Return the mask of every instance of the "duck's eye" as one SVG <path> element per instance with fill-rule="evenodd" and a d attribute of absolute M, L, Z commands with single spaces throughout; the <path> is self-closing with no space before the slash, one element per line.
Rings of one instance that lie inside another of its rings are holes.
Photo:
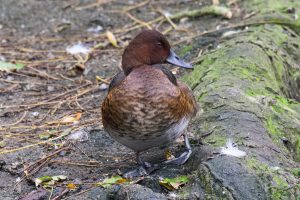
<path fill-rule="evenodd" d="M 157 45 L 161 47 L 163 46 L 161 42 L 158 42 Z"/>

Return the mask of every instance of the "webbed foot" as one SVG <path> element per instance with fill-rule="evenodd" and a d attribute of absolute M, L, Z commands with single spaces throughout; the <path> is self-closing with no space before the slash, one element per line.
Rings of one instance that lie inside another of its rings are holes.
<path fill-rule="evenodd" d="M 163 162 L 164 165 L 170 165 L 174 164 L 177 165 L 181 165 L 185 163 L 189 158 L 192 152 L 190 144 L 188 138 L 186 134 L 184 134 L 184 138 L 186 151 L 179 156 L 179 157 L 169 160 Z"/>

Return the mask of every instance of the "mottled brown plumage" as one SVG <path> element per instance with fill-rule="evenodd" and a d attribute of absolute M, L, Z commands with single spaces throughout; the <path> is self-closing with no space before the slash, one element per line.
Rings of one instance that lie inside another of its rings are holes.
<path fill-rule="evenodd" d="M 157 64 L 168 62 L 174 63 L 181 66 L 191 68 L 191 66 L 180 60 L 174 53 L 170 51 L 170 45 L 163 35 L 156 31 L 152 30 L 142 31 L 138 36 L 136 36 L 125 50 L 122 59 L 122 65 L 123 71 L 116 75 L 110 85 L 108 94 L 102 105 L 102 119 L 105 130 L 117 141 L 137 152 L 144 151 L 153 147 L 165 145 L 173 141 L 177 138 L 182 135 L 192 117 L 196 114 L 198 107 L 191 91 L 186 85 L 177 80 L 169 70 Z"/>

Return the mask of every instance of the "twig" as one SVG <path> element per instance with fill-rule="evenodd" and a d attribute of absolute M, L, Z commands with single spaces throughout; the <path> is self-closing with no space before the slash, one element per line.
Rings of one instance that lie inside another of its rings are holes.
<path fill-rule="evenodd" d="M 24 180 L 25 180 L 25 178 L 35 173 L 41 169 L 50 159 L 47 159 L 45 160 L 39 165 L 30 173 L 26 175 L 26 173 L 14 186 L 14 188 L 18 185 Z"/>
<path fill-rule="evenodd" d="M 148 28 L 148 29 L 152 29 L 152 28 L 148 23 L 141 20 L 135 17 L 128 12 L 125 12 L 126 15 L 131 19 L 137 23 Z"/>
<path fill-rule="evenodd" d="M 157 9 L 158 12 L 163 16 L 164 16 L 164 17 L 175 30 L 179 29 L 178 28 L 176 24 L 170 19 L 170 17 L 165 14 L 161 9 Z"/>
<path fill-rule="evenodd" d="M 64 147 L 47 156 L 40 159 L 34 163 L 24 168 L 24 170 L 23 170 L 25 175 L 16 183 L 14 187 L 15 187 L 20 183 L 27 177 L 31 176 L 32 175 L 41 169 L 45 164 L 51 160 L 51 156 L 52 157 L 64 150 L 69 149 L 71 148 L 69 147 Z M 35 165 L 39 165 L 37 167 L 29 172 L 28 172 L 30 168 L 37 166 Z M 40 163 L 42 164 L 39 164 Z"/>
<path fill-rule="evenodd" d="M 87 189 L 79 192 L 77 193 L 62 199 L 62 200 L 66 200 L 72 198 L 73 200 L 73 197 L 80 195 L 89 191 L 99 186 L 94 186 L 92 187 Z"/>
<path fill-rule="evenodd" d="M 48 159 L 54 156 L 64 150 L 68 150 L 71 148 L 69 147 L 63 147 L 50 154 L 38 160 L 34 163 L 24 168 L 23 172 L 24 170 L 24 172 L 28 170 L 36 165 L 46 159 Z"/>
<path fill-rule="evenodd" d="M 28 112 L 29 111 L 25 111 L 21 117 L 20 119 L 15 122 L 11 124 L 0 125 L 3 127 L 9 127 L 14 126 L 20 123 L 26 116 Z"/>
<path fill-rule="evenodd" d="M 59 195 L 53 198 L 52 200 L 59 200 L 60 199 L 66 194 L 70 191 L 67 187 L 66 189 L 62 191 Z"/>
<path fill-rule="evenodd" d="M 75 63 L 78 61 L 70 60 L 66 60 L 66 58 L 59 58 L 55 59 L 41 60 L 32 61 L 20 60 L 11 60 L 17 63 L 28 64 L 36 64 L 49 63 L 56 62 L 71 63 Z"/>
<path fill-rule="evenodd" d="M 19 85 L 20 84 L 14 84 L 4 89 L 1 89 L 0 87 L 0 95 L 1 93 L 10 92 L 12 90 L 16 89 Z"/>
<path fill-rule="evenodd" d="M 100 77 L 101 76 L 96 76 L 96 78 L 97 80 L 102 82 L 106 84 L 110 84 L 110 81 L 107 81 L 107 80 Z"/>
<path fill-rule="evenodd" d="M 140 3 L 133 6 L 131 6 L 129 7 L 124 9 L 124 10 L 122 11 L 127 12 L 131 10 L 136 9 L 140 7 L 142 7 L 149 3 L 150 1 L 151 0 L 147 0 L 145 1 Z"/>
<path fill-rule="evenodd" d="M 88 9 L 93 7 L 97 7 L 103 4 L 108 3 L 113 1 L 115 0 L 98 0 L 94 3 L 93 3 L 81 6 L 76 7 L 75 10 L 79 10 Z"/>
<path fill-rule="evenodd" d="M 38 50 L 22 47 L 18 47 L 17 49 L 23 52 L 38 53 L 50 53 L 48 52 L 55 53 L 63 53 L 66 51 L 62 50 Z"/>
<path fill-rule="evenodd" d="M 55 80 L 59 80 L 59 79 L 50 75 L 45 72 L 43 72 L 28 65 L 27 67 L 36 72 L 38 72 L 41 77 L 50 79 Z"/>
<path fill-rule="evenodd" d="M 56 161 L 51 161 L 51 163 L 53 163 L 67 165 L 81 166 L 88 167 L 100 167 L 101 165 L 101 167 L 104 165 L 90 164 L 76 163 L 64 161 L 58 161 L 54 160 Z"/>
<path fill-rule="evenodd" d="M 211 14 L 215 15 L 219 15 L 225 17 L 225 18 L 230 19 L 232 18 L 232 13 L 229 8 L 224 7 L 211 5 L 212 6 L 206 6 L 199 9 L 192 10 L 180 12 L 181 13 L 175 14 L 170 16 L 170 19 L 180 19 L 184 17 L 199 17 L 205 15 Z"/>
<path fill-rule="evenodd" d="M 248 26 L 253 26 L 267 24 L 275 24 L 284 25 L 290 27 L 294 27 L 292 26 L 298 27 L 300 28 L 298 24 L 296 24 L 296 22 L 285 20 L 280 21 L 280 19 L 268 19 L 270 20 L 265 20 L 253 22 L 241 23 L 236 24 L 225 27 L 218 29 L 211 29 L 207 31 L 202 32 L 198 34 L 196 34 L 192 36 L 173 43 L 173 45 L 177 45 L 192 39 L 217 32 L 223 32 L 227 30 L 233 29 L 240 28 Z"/>
<path fill-rule="evenodd" d="M 60 136 L 46 140 L 47 141 L 43 141 L 33 144 L 32 144 L 18 148 L 9 150 L 6 150 L 0 151 L 0 155 L 5 154 L 11 153 L 22 150 L 37 146 L 39 145 L 48 143 L 62 138 L 66 136 L 64 135 L 62 135 Z"/>

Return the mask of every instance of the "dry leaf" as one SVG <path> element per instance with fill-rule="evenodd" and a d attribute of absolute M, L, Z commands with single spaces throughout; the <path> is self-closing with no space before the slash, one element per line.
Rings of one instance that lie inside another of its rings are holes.
<path fill-rule="evenodd" d="M 82 114 L 83 113 L 76 113 L 76 120 L 79 121 L 80 117 L 81 119 Z"/>
<path fill-rule="evenodd" d="M 73 123 L 77 121 L 79 121 L 79 120 L 81 117 L 82 113 L 76 113 L 76 115 L 74 116 L 67 116 L 63 117 L 60 121 L 60 123 Z"/>
<path fill-rule="evenodd" d="M 106 31 L 106 35 L 110 43 L 115 47 L 119 47 L 117 43 L 117 41 L 113 33 L 109 31 Z"/>
<path fill-rule="evenodd" d="M 172 151 L 171 153 L 170 149 L 167 149 L 165 152 L 165 156 L 166 160 L 170 160 L 175 158 L 173 154 L 172 156 Z"/>
<path fill-rule="evenodd" d="M 166 178 L 160 181 L 159 184 L 171 191 L 173 190 L 177 190 L 178 189 L 189 181 L 188 177 L 186 176 L 178 176 L 180 177 L 172 178 Z"/>
<path fill-rule="evenodd" d="M 50 138 L 51 136 L 51 134 L 47 132 L 42 132 L 44 133 L 41 133 L 38 135 L 40 139 L 45 140 Z"/>
<path fill-rule="evenodd" d="M 106 187 L 116 184 L 122 184 L 128 182 L 128 179 L 126 179 L 120 176 L 113 176 L 110 178 L 105 179 L 103 182 L 98 182 L 97 185 L 99 186 Z"/>
<path fill-rule="evenodd" d="M 2 140 L 1 142 L 0 140 L 0 148 L 4 148 L 6 146 L 6 142 Z"/>
<path fill-rule="evenodd" d="M 5 62 L 0 60 L 0 71 L 10 72 L 10 71 L 22 69 L 24 66 L 23 64 L 17 63 L 16 64 Z"/>
<path fill-rule="evenodd" d="M 71 190 L 75 190 L 76 189 L 76 185 L 73 183 L 68 183 L 67 186 L 67 188 Z"/>
<path fill-rule="evenodd" d="M 44 176 L 37 178 L 34 180 L 36 187 L 40 186 L 40 185 L 44 187 L 52 186 L 56 184 L 57 182 L 66 180 L 67 178 L 67 176 L 63 175 L 59 175 L 57 176 Z"/>
<path fill-rule="evenodd" d="M 62 118 L 60 122 L 63 123 L 71 123 L 76 121 L 78 120 L 74 117 L 70 116 L 66 116 Z"/>
<path fill-rule="evenodd" d="M 213 5 L 219 5 L 220 4 L 219 0 L 212 0 Z"/>

